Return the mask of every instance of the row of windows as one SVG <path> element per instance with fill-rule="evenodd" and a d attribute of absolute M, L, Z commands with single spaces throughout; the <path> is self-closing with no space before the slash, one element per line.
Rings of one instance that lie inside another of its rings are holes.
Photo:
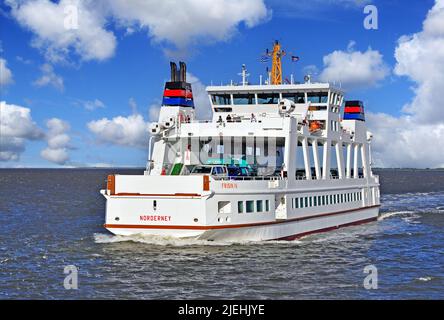
<path fill-rule="evenodd" d="M 248 200 L 246 201 L 238 201 L 238 213 L 242 213 L 247 212 L 245 213 L 260 212 L 269 212 L 270 210 L 270 204 L 269 200 Z"/>
<path fill-rule="evenodd" d="M 292 208 L 294 209 L 320 206 L 338 204 L 342 203 L 360 201 L 362 200 L 362 196 L 361 192 L 355 192 L 351 193 L 346 193 L 326 195 L 311 196 L 292 198 Z"/>
<path fill-rule="evenodd" d="M 295 209 L 311 207 L 339 204 L 343 203 L 361 201 L 362 199 L 362 192 L 353 192 L 351 193 L 347 193 L 313 196 L 297 197 L 291 199 L 291 205 L 292 209 Z M 270 200 L 249 200 L 245 201 L 237 201 L 237 212 L 240 214 L 258 212 L 258 213 L 270 211 Z M 231 202 L 227 201 L 220 201 L 218 204 L 218 212 L 227 214 L 231 213 Z"/>
<path fill-rule="evenodd" d="M 284 93 L 280 94 L 271 92 L 273 93 L 260 93 L 256 94 L 252 93 L 226 94 L 214 94 L 210 96 L 214 105 L 243 105 L 266 104 L 278 104 L 280 98 L 290 100 L 296 103 L 303 103 L 307 102 L 316 103 L 328 103 L 328 93 L 326 92 L 305 93 L 301 92 L 297 93 Z M 337 98 L 333 98 L 333 94 L 332 96 L 331 102 L 339 102 Z"/>

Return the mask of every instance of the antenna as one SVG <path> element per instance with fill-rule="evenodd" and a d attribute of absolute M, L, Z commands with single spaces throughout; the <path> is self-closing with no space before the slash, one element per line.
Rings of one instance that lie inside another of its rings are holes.
<path fill-rule="evenodd" d="M 246 65 L 244 64 L 242 65 L 242 69 L 241 73 L 237 73 L 242 77 L 242 85 L 244 86 L 248 84 L 247 79 L 247 78 L 250 74 L 247 73 Z"/>

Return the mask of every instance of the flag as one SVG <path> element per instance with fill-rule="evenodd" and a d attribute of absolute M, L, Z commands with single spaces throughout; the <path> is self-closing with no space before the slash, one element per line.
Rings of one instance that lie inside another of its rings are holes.
<path fill-rule="evenodd" d="M 291 56 L 291 61 L 293 62 L 295 62 L 299 61 L 300 58 L 297 56 Z"/>

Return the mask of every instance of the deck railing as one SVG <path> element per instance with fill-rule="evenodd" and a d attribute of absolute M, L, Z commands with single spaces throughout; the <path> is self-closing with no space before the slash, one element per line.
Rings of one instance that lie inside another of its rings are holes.
<path fill-rule="evenodd" d="M 261 180 L 270 181 L 287 180 L 288 178 L 286 177 L 284 178 L 280 176 L 240 176 L 236 177 L 218 176 L 212 176 L 213 179 L 218 180 L 242 180 L 240 181 L 249 180 Z M 310 180 L 305 176 L 297 176 L 296 175 L 295 180 Z M 341 179 L 337 176 L 330 176 L 330 179 L 334 180 L 338 180 L 347 179 L 345 177 Z M 360 175 L 359 174 L 358 179 L 364 179 L 364 175 Z M 311 181 L 312 180 L 323 180 L 321 179 L 316 179 L 316 177 L 312 177 Z M 356 179 L 352 177 L 348 179 Z"/>

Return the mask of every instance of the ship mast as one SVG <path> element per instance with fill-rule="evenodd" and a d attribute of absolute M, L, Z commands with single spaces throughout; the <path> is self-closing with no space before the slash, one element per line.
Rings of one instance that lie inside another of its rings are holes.
<path fill-rule="evenodd" d="M 282 70 L 281 57 L 285 55 L 285 51 L 281 50 L 281 46 L 279 42 L 276 40 L 273 47 L 273 51 L 268 55 L 271 55 L 272 59 L 271 80 L 271 84 L 276 85 L 282 84 Z"/>

